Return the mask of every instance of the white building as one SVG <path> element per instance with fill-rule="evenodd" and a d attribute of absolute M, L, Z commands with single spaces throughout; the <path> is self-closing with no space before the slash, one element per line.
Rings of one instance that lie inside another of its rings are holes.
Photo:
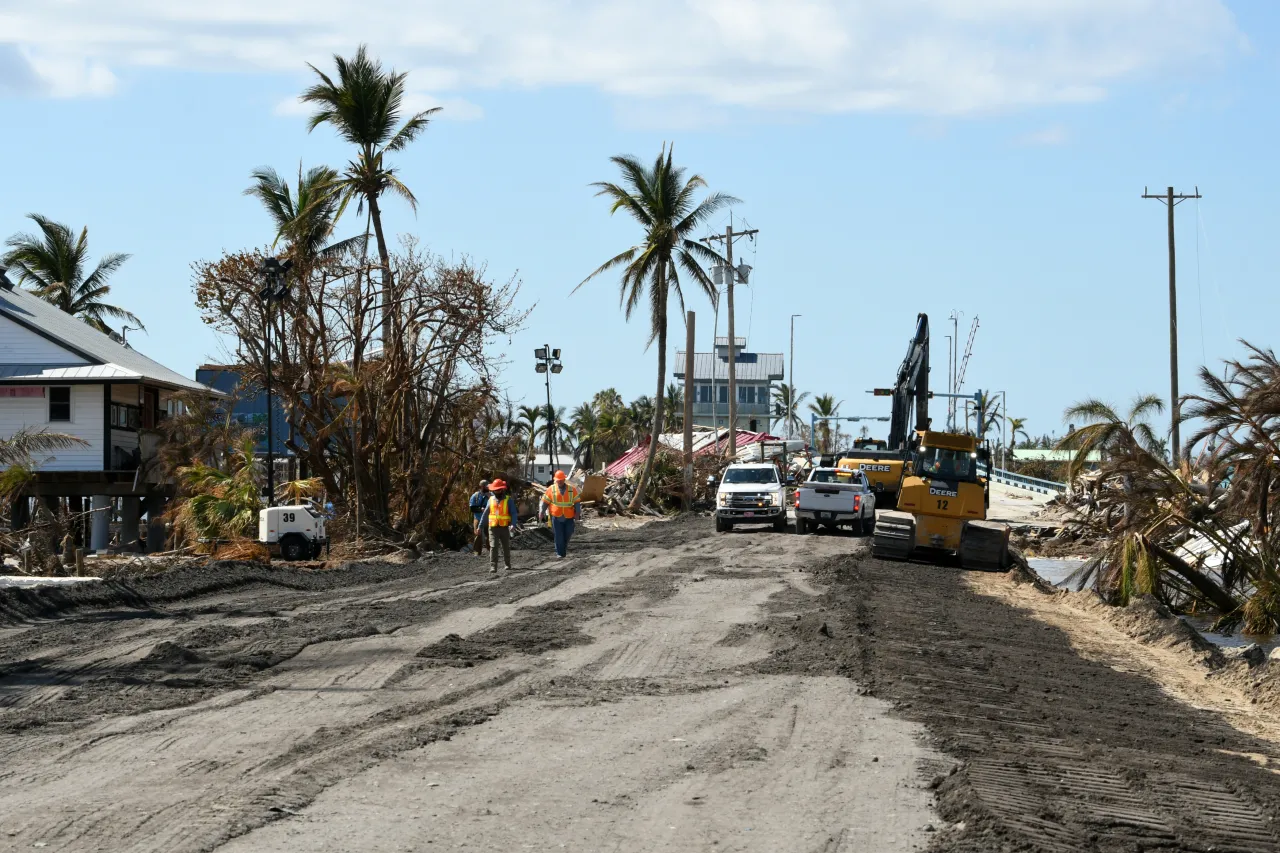
<path fill-rule="evenodd" d="M 772 400 L 773 384 L 784 379 L 784 355 L 780 353 L 756 353 L 747 351 L 747 338 L 737 337 L 735 343 L 735 377 L 738 401 L 736 428 L 753 432 L 766 432 L 774 417 Z M 729 427 L 728 382 L 728 337 L 716 337 L 714 353 L 694 353 L 694 425 Z M 673 376 L 684 386 L 686 353 L 677 351 Z"/>
<path fill-rule="evenodd" d="M 563 452 L 556 455 L 556 464 L 554 464 L 551 456 L 545 453 L 535 454 L 533 458 L 526 463 L 527 476 L 533 481 L 549 485 L 553 478 L 556 470 L 561 470 L 568 476 L 574 468 L 573 454 L 569 452 Z"/>
<path fill-rule="evenodd" d="M 94 515 L 90 546 L 100 550 L 108 545 L 110 519 L 118 510 L 121 522 L 120 546 L 127 548 L 138 545 L 140 519 L 158 519 L 174 488 L 146 463 L 155 456 L 160 436 L 155 428 L 180 405 L 177 394 L 191 391 L 218 395 L 216 391 L 178 374 L 11 283 L 0 272 L 0 437 L 8 438 L 24 428 L 74 435 L 86 444 L 36 460 L 36 479 L 27 494 L 37 498 L 91 499 Z M 157 538 L 148 537 L 154 550 Z"/>

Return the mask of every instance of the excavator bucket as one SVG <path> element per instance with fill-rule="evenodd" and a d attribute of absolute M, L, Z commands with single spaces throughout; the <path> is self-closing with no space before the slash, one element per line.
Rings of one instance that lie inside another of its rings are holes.
<path fill-rule="evenodd" d="M 872 552 L 874 556 L 891 559 L 904 560 L 908 558 L 913 550 L 915 539 L 915 517 L 909 513 L 893 511 L 883 511 L 877 513 L 872 545 Z"/>
<path fill-rule="evenodd" d="M 1008 547 L 1010 531 L 1008 526 L 997 522 L 983 521 L 970 521 L 965 526 L 961 535 L 960 560 L 962 568 L 991 571 L 1004 570 L 1008 564 Z"/>

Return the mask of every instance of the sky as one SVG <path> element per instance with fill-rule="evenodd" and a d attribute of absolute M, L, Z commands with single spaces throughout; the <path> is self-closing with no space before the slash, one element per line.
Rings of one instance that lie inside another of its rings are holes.
<path fill-rule="evenodd" d="M 386 226 L 444 255 L 482 260 L 495 280 L 521 279 L 520 304 L 534 307 L 524 330 L 494 346 L 509 362 L 503 381 L 513 400 L 535 405 L 545 394 L 531 352 L 543 342 L 562 349 L 565 368 L 553 381 L 555 403 L 571 407 L 610 385 L 628 399 L 656 391 L 656 359 L 645 316 L 623 320 L 615 278 L 601 277 L 571 292 L 599 264 L 639 240 L 638 227 L 594 196 L 590 183 L 616 177 L 608 157 L 625 152 L 649 159 L 672 143 L 676 161 L 742 201 L 710 225 L 721 233 L 730 215 L 760 232 L 736 250 L 753 269 L 750 285 L 737 291 L 737 328 L 754 351 L 790 353 L 790 314 L 795 319 L 794 380 L 801 390 L 835 395 L 845 415 L 887 416 L 888 403 L 865 392 L 891 383 L 920 311 L 933 326 L 933 388 L 946 390 L 946 340 L 954 312 L 962 340 L 979 320 L 963 390 L 1002 392 L 1032 434 L 1062 432 L 1064 408 L 1089 396 L 1123 405 L 1139 393 L 1169 394 L 1166 210 L 1143 189 L 1204 194 L 1177 207 L 1181 389 L 1195 390 L 1199 367 L 1241 354 L 1239 339 L 1274 345 L 1278 218 L 1271 198 L 1280 126 L 1280 7 L 1263 0 L 570 0 L 363 0 L 179 3 L 157 0 L 0 0 L 0 238 L 29 229 L 28 212 L 89 229 L 92 256 L 120 250 L 132 256 L 112 280 L 112 300 L 140 316 L 147 330 L 128 335 L 135 348 L 188 375 L 227 346 L 200 322 L 191 289 L 191 264 L 272 241 L 268 217 L 243 191 L 252 168 L 345 164 L 351 152 L 327 127 L 309 133 L 297 95 L 332 59 L 364 42 L 389 66 L 409 72 L 410 108 L 442 107 L 439 117 L 394 163 L 419 200 L 417 213 L 395 199 L 384 205 Z M 710 347 L 713 314 L 705 296 L 689 294 L 701 351 Z M 684 323 L 673 308 L 671 353 L 683 347 Z"/>

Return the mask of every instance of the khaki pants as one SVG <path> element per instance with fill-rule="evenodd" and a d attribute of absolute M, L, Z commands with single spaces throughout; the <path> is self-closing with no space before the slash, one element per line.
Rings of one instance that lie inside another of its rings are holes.
<path fill-rule="evenodd" d="M 490 556 L 491 567 L 496 570 L 498 563 L 499 553 L 501 549 L 505 566 L 509 571 L 512 567 L 511 560 L 511 537 L 510 528 L 506 526 L 495 526 L 489 528 Z"/>
<path fill-rule="evenodd" d="M 479 526 L 478 522 L 473 523 L 473 538 L 472 547 L 476 555 L 481 555 L 488 543 L 488 536 L 487 529 Z"/>

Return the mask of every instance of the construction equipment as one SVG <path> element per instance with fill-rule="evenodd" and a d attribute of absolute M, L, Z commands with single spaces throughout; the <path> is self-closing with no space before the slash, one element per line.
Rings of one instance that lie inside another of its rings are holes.
<path fill-rule="evenodd" d="M 928 334 L 927 316 L 920 314 L 916 333 L 893 390 L 894 414 L 889 440 L 890 449 L 900 448 L 904 454 L 895 510 L 878 512 L 872 547 L 874 555 L 903 560 L 916 556 L 946 557 L 958 555 L 962 568 L 997 570 L 1007 567 L 1009 528 L 1003 524 L 987 521 L 991 467 L 989 446 L 979 438 L 985 433 L 980 413 L 976 436 L 932 431 L 928 412 Z M 906 423 L 914 403 L 916 429 L 909 448 L 906 444 Z M 858 465 L 871 477 L 866 463 Z"/>
<path fill-rule="evenodd" d="M 917 429 L 928 429 L 929 322 L 927 314 L 919 313 L 917 327 L 892 389 L 875 389 L 875 396 L 892 396 L 892 414 L 887 442 L 860 439 L 852 450 L 833 460 L 837 467 L 862 470 L 876 493 L 878 509 L 891 509 L 897 505 L 901 486 L 910 458 L 909 442 L 913 421 Z M 881 449 L 872 449 L 877 443 Z"/>
<path fill-rule="evenodd" d="M 1007 567 L 1009 532 L 1008 525 L 985 520 L 989 502 L 990 448 L 973 436 L 929 431 L 917 432 L 917 447 L 913 455 L 911 472 L 904 477 L 899 496 L 898 511 L 879 512 L 873 538 L 873 555 L 903 560 L 916 556 L 945 557 L 958 555 L 962 568 L 1000 571 Z"/>

